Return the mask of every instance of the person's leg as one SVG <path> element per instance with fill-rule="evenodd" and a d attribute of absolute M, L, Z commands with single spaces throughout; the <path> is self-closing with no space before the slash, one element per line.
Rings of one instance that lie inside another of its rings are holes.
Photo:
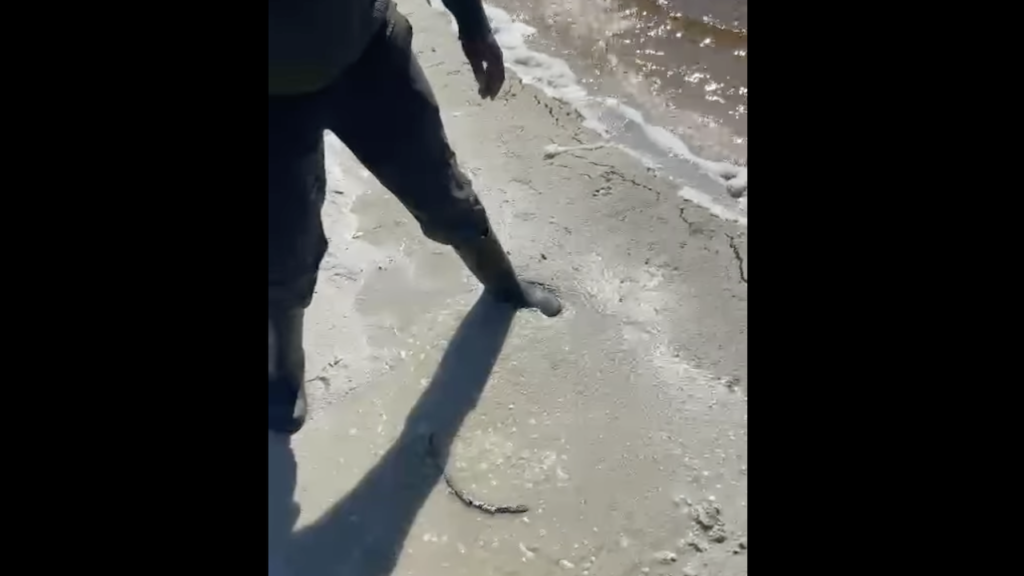
<path fill-rule="evenodd" d="M 492 295 L 515 306 L 536 308 L 546 315 L 555 317 L 561 310 L 561 304 L 551 292 L 538 285 L 518 280 L 506 253 L 493 233 L 485 211 L 470 182 L 460 169 L 448 144 L 436 100 L 411 48 L 412 27 L 404 17 L 392 8 L 387 23 L 373 40 L 360 60 L 327 90 L 328 126 L 354 154 L 405 206 L 419 222 L 425 235 L 438 242 L 452 246 L 470 269 Z"/>
<path fill-rule="evenodd" d="M 268 190 L 269 250 L 268 314 L 269 322 L 269 429 L 289 435 L 301 429 L 306 417 L 306 403 L 304 387 L 304 352 L 302 344 L 303 314 L 312 297 L 319 265 L 327 246 L 320 218 L 325 189 L 323 130 L 316 97 L 271 97 L 269 103 L 269 185 Z"/>

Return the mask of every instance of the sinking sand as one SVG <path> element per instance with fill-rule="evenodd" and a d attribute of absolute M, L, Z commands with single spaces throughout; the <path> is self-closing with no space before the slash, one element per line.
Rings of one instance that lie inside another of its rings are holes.
<path fill-rule="evenodd" d="M 577 111 L 511 76 L 499 100 L 481 103 L 447 17 L 420 0 L 398 2 L 417 30 L 414 45 L 440 102 L 450 139 L 480 193 L 499 234 L 523 275 L 558 286 L 567 310 L 554 320 L 529 311 L 516 314 L 487 300 L 452 252 L 423 238 L 414 220 L 350 155 L 334 136 L 328 136 L 329 190 L 323 218 L 331 242 L 306 329 L 312 420 L 290 443 L 271 436 L 269 444 L 269 532 L 272 572 L 303 575 L 415 576 L 715 574 L 746 574 L 746 227 L 723 219 L 678 194 L 678 186 L 654 175 L 636 159 L 585 127 Z M 446 449 L 448 472 L 472 498 L 495 504 L 527 504 L 527 514 L 491 516 L 465 506 L 449 493 L 427 454 L 427 437 L 432 433 Z"/>

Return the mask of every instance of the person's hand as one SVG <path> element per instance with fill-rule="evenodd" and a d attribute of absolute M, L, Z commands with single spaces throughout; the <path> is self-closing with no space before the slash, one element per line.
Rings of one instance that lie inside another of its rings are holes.
<path fill-rule="evenodd" d="M 462 45 L 464 53 L 471 67 L 479 88 L 478 91 L 481 97 L 493 99 L 497 96 L 504 82 L 505 74 L 502 52 L 492 33 L 488 33 L 485 37 L 473 40 L 463 40 Z"/>

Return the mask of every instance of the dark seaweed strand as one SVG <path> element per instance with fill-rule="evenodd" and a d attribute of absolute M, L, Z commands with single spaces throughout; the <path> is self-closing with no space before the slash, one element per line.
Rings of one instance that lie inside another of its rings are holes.
<path fill-rule="evenodd" d="M 499 514 L 521 514 L 529 511 L 529 507 L 525 505 L 504 506 L 502 505 L 497 506 L 476 500 L 457 488 L 453 481 L 445 469 L 440 463 L 437 458 L 433 442 L 433 433 L 428 438 L 429 455 L 434 464 L 439 468 L 441 472 L 449 491 L 457 497 L 464 505 L 492 515 Z"/>

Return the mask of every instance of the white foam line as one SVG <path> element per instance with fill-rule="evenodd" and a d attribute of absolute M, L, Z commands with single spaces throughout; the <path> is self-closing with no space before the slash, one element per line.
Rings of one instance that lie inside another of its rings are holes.
<path fill-rule="evenodd" d="M 643 116 L 639 111 L 612 98 L 603 98 L 604 104 L 618 112 L 641 127 L 645 134 L 652 142 L 676 156 L 681 157 L 695 164 L 725 186 L 731 196 L 738 198 L 745 194 L 747 187 L 747 168 L 724 162 L 713 161 L 702 158 L 693 153 L 687 145 L 675 135 L 663 127 L 651 125 L 645 122 Z"/>
<path fill-rule="evenodd" d="M 735 222 L 747 227 L 747 218 L 736 213 L 716 203 L 710 195 L 689 186 L 684 186 L 678 193 L 679 196 L 705 208 L 715 216 L 721 219 Z"/>

